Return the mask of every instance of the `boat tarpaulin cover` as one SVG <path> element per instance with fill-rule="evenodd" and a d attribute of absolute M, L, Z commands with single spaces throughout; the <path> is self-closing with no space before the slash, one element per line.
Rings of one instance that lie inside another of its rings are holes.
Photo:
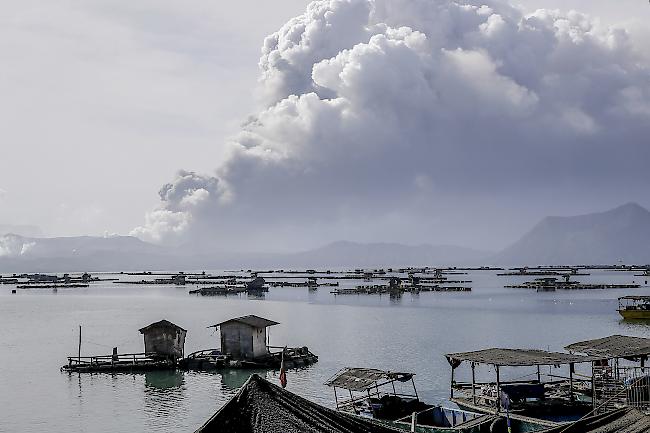
<path fill-rule="evenodd" d="M 539 350 L 491 348 L 472 352 L 454 353 L 445 355 L 449 363 L 455 368 L 463 361 L 494 365 L 499 366 L 524 366 L 547 365 L 563 365 L 575 363 L 587 362 L 591 361 L 591 358 L 583 356 Z"/>
<path fill-rule="evenodd" d="M 599 415 L 585 418 L 569 425 L 563 425 L 540 431 L 537 433 L 641 433 L 650 432 L 650 417 L 637 409 L 631 408 L 622 408 Z"/>
<path fill-rule="evenodd" d="M 376 387 L 380 380 L 405 382 L 411 379 L 414 375 L 413 373 L 401 372 L 394 372 L 368 368 L 352 368 L 348 367 L 339 371 L 324 384 L 333 387 L 337 387 L 353 391 L 364 391 Z"/>
<path fill-rule="evenodd" d="M 344 433 L 394 433 L 403 431 L 380 424 L 375 421 L 340 412 L 318 405 L 281 388 L 253 374 L 233 398 L 207 421 L 196 433 Z"/>
<path fill-rule="evenodd" d="M 565 349 L 575 353 L 583 353 L 595 357 L 600 357 L 604 359 L 623 358 L 631 358 L 650 355 L 650 339 L 646 338 L 617 335 L 613 335 L 608 337 L 574 343 L 565 347 Z"/>

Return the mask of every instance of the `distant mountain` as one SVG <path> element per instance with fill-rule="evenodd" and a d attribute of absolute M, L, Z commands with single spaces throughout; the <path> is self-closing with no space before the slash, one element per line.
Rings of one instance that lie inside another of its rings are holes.
<path fill-rule="evenodd" d="M 630 203 L 605 212 L 571 217 L 546 217 L 518 241 L 498 254 L 492 261 L 499 264 L 508 265 L 578 264 L 614 264 L 620 261 L 626 263 L 643 264 L 650 263 L 650 212 L 636 203 Z"/>
<path fill-rule="evenodd" d="M 393 243 L 377 243 L 365 244 L 341 241 L 332 243 L 320 248 L 293 253 L 242 253 L 218 252 L 208 254 L 198 253 L 187 247 L 170 249 L 150 244 L 130 236 L 105 237 L 88 237 L 33 238 L 14 235 L 0 236 L 0 273 L 29 272 L 120 271 L 165 269 L 169 270 L 265 268 L 277 267 L 298 268 L 354 267 L 424 265 L 458 265 L 479 263 L 491 254 L 460 247 L 423 245 L 411 246 Z"/>
<path fill-rule="evenodd" d="M 613 264 L 619 262 L 639 264 L 650 264 L 650 212 L 637 204 L 630 203 L 606 212 L 572 217 L 546 217 L 516 243 L 497 254 L 455 246 L 409 245 L 394 243 L 360 243 L 339 241 L 315 249 L 290 253 L 236 253 L 225 251 L 209 253 L 199 252 L 189 246 L 167 248 L 147 243 L 130 236 L 96 237 L 89 236 L 50 238 L 27 237 L 14 234 L 0 235 L 0 273 L 21 272 L 109 271 L 154 270 L 198 270 L 270 268 L 334 268 L 420 266 L 453 266 L 494 264 L 503 265 L 586 264 Z"/>
<path fill-rule="evenodd" d="M 41 228 L 37 226 L 33 225 L 24 225 L 4 224 L 0 224 L 0 236 L 8 234 L 12 234 L 29 237 L 42 237 L 43 235 Z"/>
<path fill-rule="evenodd" d="M 166 251 L 159 247 L 142 241 L 134 237 L 125 236 L 105 237 L 93 237 L 89 236 L 73 237 L 44 238 L 26 237 L 12 234 L 0 236 L 0 272 L 46 272 L 124 270 L 140 269 L 167 265 L 173 263 L 173 259 Z"/>
<path fill-rule="evenodd" d="M 395 243 L 359 243 L 344 241 L 338 241 L 316 249 L 285 255 L 282 259 L 286 264 L 296 266 L 321 268 L 325 266 L 334 267 L 404 266 L 442 265 L 446 266 L 476 264 L 490 256 L 490 253 L 462 247 L 445 245 L 434 246 L 425 244 L 414 246 Z"/>

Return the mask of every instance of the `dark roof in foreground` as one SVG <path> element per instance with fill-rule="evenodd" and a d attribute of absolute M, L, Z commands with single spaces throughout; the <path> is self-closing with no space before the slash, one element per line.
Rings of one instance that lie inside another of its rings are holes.
<path fill-rule="evenodd" d="M 650 432 L 650 416 L 646 415 L 637 409 L 631 408 L 623 408 L 598 415 L 585 418 L 570 425 L 562 425 L 537 432 L 540 433 L 637 433 Z"/>
<path fill-rule="evenodd" d="M 393 372 L 367 368 L 344 368 L 337 373 L 324 384 L 328 386 L 338 387 L 353 391 L 363 391 L 376 386 L 377 382 L 382 380 L 389 381 L 395 380 L 404 382 L 410 380 L 414 375 L 413 373 Z"/>
<path fill-rule="evenodd" d="M 595 357 L 610 358 L 615 358 L 636 357 L 650 354 L 650 339 L 646 338 L 625 336 L 621 335 L 612 335 L 612 336 L 574 343 L 565 347 L 566 350 L 577 353 L 581 353 Z"/>
<path fill-rule="evenodd" d="M 186 330 L 175 324 L 169 321 L 165 320 L 160 320 L 162 321 L 155 322 L 147 326 L 140 329 L 139 330 L 140 333 L 144 333 L 144 332 L 154 328 L 163 327 L 170 327 L 179 329 L 186 332 Z"/>
<path fill-rule="evenodd" d="M 369 433 L 398 433 L 403 431 L 380 424 L 372 420 L 337 411 L 318 405 L 281 388 L 253 374 L 233 398 L 220 409 L 202 426 L 195 433 Z"/>
<path fill-rule="evenodd" d="M 492 348 L 472 352 L 454 353 L 445 355 L 450 363 L 466 361 L 499 366 L 524 366 L 547 365 L 557 365 L 586 362 L 592 361 L 587 357 L 563 353 L 549 352 L 541 350 L 523 349 L 512 349 Z"/>
<path fill-rule="evenodd" d="M 230 322 L 236 322 L 246 324 L 255 328 L 264 328 L 270 326 L 277 325 L 280 323 L 254 315 L 248 315 L 244 316 L 227 320 L 216 324 L 211 326 L 217 327 Z"/>

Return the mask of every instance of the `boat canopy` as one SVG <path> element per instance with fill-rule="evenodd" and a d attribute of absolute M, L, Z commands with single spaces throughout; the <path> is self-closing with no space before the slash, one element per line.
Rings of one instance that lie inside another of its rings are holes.
<path fill-rule="evenodd" d="M 411 380 L 415 373 L 398 372 L 394 372 L 368 368 L 350 368 L 348 367 L 341 370 L 326 382 L 325 385 L 344 389 L 357 392 L 365 391 L 378 386 L 395 381 L 404 382 Z M 381 379 L 385 383 L 378 384 Z"/>
<path fill-rule="evenodd" d="M 307 433 L 400 433 L 405 431 L 381 424 L 373 420 L 352 415 L 324 407 L 300 397 L 269 382 L 254 373 L 236 394 L 203 425 L 195 433 Z"/>
<path fill-rule="evenodd" d="M 584 418 L 569 425 L 563 425 L 539 431 L 538 433 L 618 433 L 622 432 L 633 433 L 641 433 L 650 431 L 650 417 L 637 409 L 627 407 L 615 410 L 602 414 Z"/>
<path fill-rule="evenodd" d="M 589 362 L 593 359 L 589 357 L 570 354 L 529 349 L 513 349 L 491 348 L 472 352 L 454 353 L 445 355 L 450 365 L 454 368 L 458 367 L 463 361 L 498 366 L 513 366 L 511 367 L 525 366 L 562 365 Z"/>
<path fill-rule="evenodd" d="M 650 353 L 650 339 L 646 338 L 617 335 L 574 343 L 565 347 L 565 349 L 571 352 L 584 354 L 602 359 L 629 358 L 647 357 Z"/>

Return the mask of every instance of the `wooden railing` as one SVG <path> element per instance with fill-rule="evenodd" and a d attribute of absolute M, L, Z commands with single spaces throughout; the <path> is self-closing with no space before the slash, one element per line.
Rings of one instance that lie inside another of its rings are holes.
<path fill-rule="evenodd" d="M 75 367 L 90 366 L 102 364 L 126 364 L 130 363 L 135 364 L 152 361 L 156 358 L 156 354 L 150 353 L 126 353 L 124 354 L 107 355 L 87 356 L 74 356 L 68 357 L 68 365 L 71 367 Z"/>

